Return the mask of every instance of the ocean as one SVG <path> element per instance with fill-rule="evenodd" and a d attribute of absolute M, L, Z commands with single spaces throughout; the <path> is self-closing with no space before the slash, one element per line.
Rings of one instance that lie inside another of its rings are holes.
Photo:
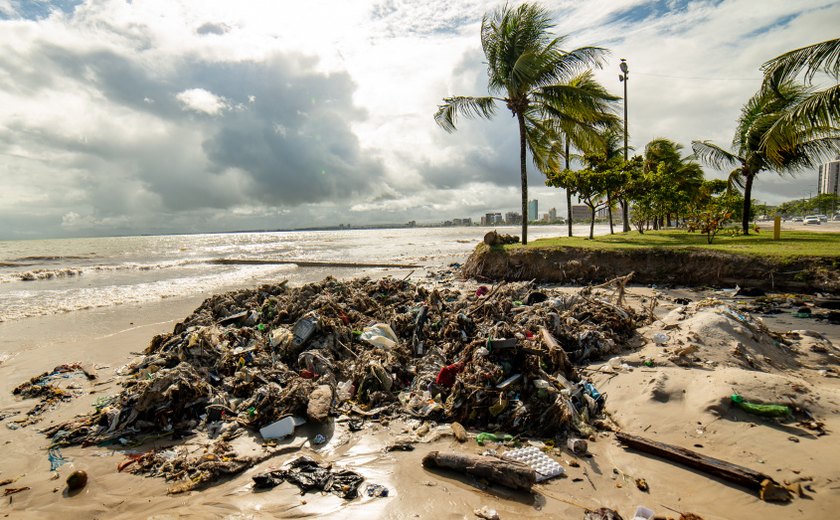
<path fill-rule="evenodd" d="M 260 260 L 296 260 L 313 262 L 384 263 L 435 267 L 464 261 L 489 228 L 477 227 L 449 227 L 445 228 L 421 228 L 239 233 L 0 241 L 0 322 L 38 316 L 133 303 L 141 303 L 176 297 L 189 297 L 286 280 L 293 284 L 318 280 L 328 275 L 344 276 L 410 273 L 408 269 L 388 268 L 348 268 L 299 266 L 295 264 L 255 265 L 236 262 Z M 531 226 L 529 230 L 529 239 L 565 235 L 565 226 Z M 519 228 L 498 227 L 500 233 L 519 234 Z M 588 226 L 575 226 L 576 235 L 588 233 Z M 596 226 L 596 234 L 608 232 L 607 226 Z M 219 260 L 234 261 L 219 265 Z"/>

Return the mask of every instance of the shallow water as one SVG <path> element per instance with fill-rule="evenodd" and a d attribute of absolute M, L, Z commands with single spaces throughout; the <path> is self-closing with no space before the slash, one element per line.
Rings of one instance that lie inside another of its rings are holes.
<path fill-rule="evenodd" d="M 221 265 L 212 263 L 221 259 L 263 260 L 267 259 L 333 262 L 416 264 L 426 266 L 441 266 L 451 262 L 464 260 L 489 229 L 481 227 L 425 228 L 247 233 L 118 237 L 17 241 L 0 241 L 0 322 L 35 316 L 132 303 L 145 303 L 173 297 L 190 297 L 287 279 L 292 283 L 303 283 L 320 279 L 329 274 L 370 274 L 387 270 L 382 268 L 364 270 L 349 268 L 301 267 L 294 264 L 276 265 Z M 564 226 L 534 226 L 529 229 L 532 239 L 562 235 L 566 231 Z M 500 228 L 499 232 L 518 234 L 519 228 Z M 587 226 L 580 226 L 576 234 L 588 232 Z M 595 231 L 607 233 L 605 225 Z"/>

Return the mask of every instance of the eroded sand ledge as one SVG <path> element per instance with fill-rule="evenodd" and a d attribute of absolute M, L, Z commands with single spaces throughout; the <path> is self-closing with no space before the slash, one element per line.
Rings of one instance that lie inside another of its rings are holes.
<path fill-rule="evenodd" d="M 518 280 L 561 283 L 598 283 L 634 272 L 633 283 L 663 285 L 729 287 L 736 285 L 779 291 L 840 293 L 840 267 L 837 259 L 817 258 L 776 259 L 724 253 L 715 251 L 650 248 L 626 250 L 599 250 L 571 247 L 547 248 L 512 248 L 490 247 L 480 244 L 464 264 L 462 274 L 467 277 L 514 281 Z"/>

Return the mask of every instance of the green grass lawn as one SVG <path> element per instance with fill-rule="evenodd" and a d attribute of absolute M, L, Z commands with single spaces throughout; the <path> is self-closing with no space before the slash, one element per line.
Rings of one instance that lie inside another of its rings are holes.
<path fill-rule="evenodd" d="M 705 235 L 697 233 L 689 233 L 683 230 L 647 231 L 642 235 L 635 231 L 602 236 L 597 236 L 592 240 L 582 237 L 561 237 L 535 240 L 528 244 L 528 248 L 576 247 L 598 249 L 666 248 L 682 249 L 699 248 L 738 254 L 791 258 L 808 256 L 813 257 L 840 257 L 840 233 L 819 233 L 803 231 L 782 231 L 780 241 L 773 240 L 772 228 L 747 236 L 729 236 L 719 233 L 712 244 L 707 244 Z M 522 247 L 520 244 L 506 247 Z"/>

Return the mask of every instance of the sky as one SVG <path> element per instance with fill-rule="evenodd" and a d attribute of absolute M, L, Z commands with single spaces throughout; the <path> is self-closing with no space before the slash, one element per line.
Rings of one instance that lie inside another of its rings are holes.
<path fill-rule="evenodd" d="M 479 0 L 309 0 L 305 2 L 205 0 L 0 0 L 0 239 L 198 232 L 439 221 L 519 209 L 518 129 L 503 105 L 492 120 L 461 121 L 452 135 L 436 125 L 432 116 L 445 96 L 487 95 L 486 66 L 479 39 L 481 17 L 502 3 Z M 610 49 L 596 77 L 615 94 L 622 95 L 618 66 L 620 57 L 629 63 L 628 97 L 630 144 L 640 152 L 651 138 L 667 137 L 690 149 L 691 140 L 710 140 L 727 147 L 741 107 L 761 84 L 760 64 L 786 51 L 837 36 L 840 4 L 832 0 L 566 0 L 543 2 L 556 23 L 554 34 L 567 36 L 565 49 L 593 45 Z M 815 170 L 788 177 L 764 171 L 754 185 L 754 198 L 770 204 L 815 193 L 817 177 Z M 542 174 L 530 168 L 529 198 L 538 198 L 541 214 L 553 206 L 565 213 L 564 193 L 545 186 Z M 707 178 L 726 176 L 706 168 Z"/>

